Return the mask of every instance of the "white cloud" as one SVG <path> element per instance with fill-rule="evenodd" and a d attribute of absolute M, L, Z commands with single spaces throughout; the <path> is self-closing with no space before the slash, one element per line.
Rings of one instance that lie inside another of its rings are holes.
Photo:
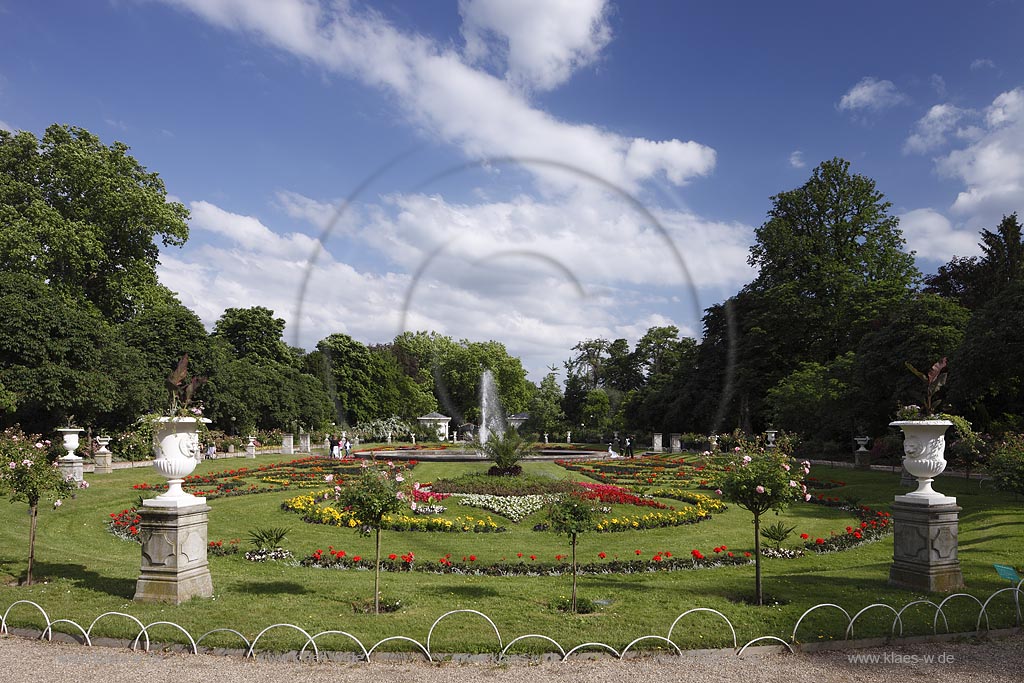
<path fill-rule="evenodd" d="M 298 317 L 299 288 L 318 242 L 300 233 L 278 234 L 256 217 L 236 214 L 208 202 L 191 202 L 194 238 L 183 251 L 163 251 L 159 277 L 211 326 L 226 307 L 267 306 L 288 321 L 288 335 L 300 331 L 299 345 L 308 348 L 333 331 L 347 332 L 366 342 L 385 342 L 402 330 L 402 312 L 409 301 L 405 329 L 431 329 L 458 338 L 502 340 L 539 379 L 546 364 L 563 361 L 567 349 L 581 339 L 594 337 L 638 339 L 651 325 L 674 324 L 689 333 L 699 332 L 701 309 L 753 277 L 745 258 L 753 230 L 747 225 L 708 222 L 681 211 L 657 211 L 663 234 L 629 204 L 600 195 L 580 193 L 548 202 L 522 196 L 506 202 L 456 204 L 428 195 L 395 195 L 374 206 L 359 206 L 360 224 L 346 237 L 370 256 L 363 271 L 339 260 L 329 251 L 319 253 Z M 328 205 L 295 193 L 282 193 L 295 207 Z M 391 272 L 375 273 L 380 258 L 391 259 Z M 672 261 L 676 249 L 689 269 L 686 273 Z M 302 218 L 314 223 L 323 212 L 309 210 Z"/>
<path fill-rule="evenodd" d="M 10 132 L 15 132 L 13 126 L 2 120 L 0 120 L 0 130 L 4 130 Z"/>
<path fill-rule="evenodd" d="M 953 151 L 937 161 L 937 170 L 945 176 L 962 180 L 967 187 L 958 194 L 951 210 L 967 217 L 969 226 L 974 228 L 994 225 L 1002 214 L 1018 210 L 1024 205 L 1024 90 L 1018 88 L 999 95 L 985 111 L 984 126 L 974 130 L 968 138 L 971 143 L 965 148 Z"/>
<path fill-rule="evenodd" d="M 347 4 L 324 5 L 310 0 L 280 0 L 258 3 L 241 0 L 168 0 L 225 29 L 252 33 L 272 45 L 325 68 L 394 94 L 415 122 L 434 135 L 461 148 L 470 158 L 521 157 L 552 159 L 599 176 L 632 192 L 642 182 L 662 173 L 677 186 L 714 168 L 714 150 L 695 142 L 637 140 L 588 125 L 567 123 L 531 106 L 516 86 L 469 65 L 453 49 L 420 36 L 400 32 L 374 11 L 358 12 Z M 563 190 L 578 186 L 580 178 L 536 165 L 530 169 L 548 189 Z M 563 68 L 601 42 L 592 38 L 589 42 L 569 38 L 563 29 L 559 51 Z M 544 2 L 539 7 L 558 16 L 550 24 L 564 28 L 572 17 L 592 29 L 594 13 L 565 11 L 560 4 Z M 517 46 L 520 69 L 552 57 L 543 52 L 533 54 Z M 539 25 L 549 20 L 536 17 L 522 19 L 528 25 Z M 518 12 L 527 12 L 518 2 L 511 4 Z M 516 28 L 516 46 L 523 42 Z"/>
<path fill-rule="evenodd" d="M 901 229 L 906 240 L 908 249 L 916 252 L 917 257 L 942 262 L 948 261 L 952 255 L 963 256 L 972 256 L 980 252 L 977 242 L 977 233 L 973 231 L 956 229 L 948 219 L 940 213 L 932 209 L 925 208 L 913 210 L 899 216 Z"/>
<path fill-rule="evenodd" d="M 806 164 L 801 150 L 795 150 L 790 154 L 789 159 L 789 163 L 791 167 L 796 168 L 804 168 Z"/>
<path fill-rule="evenodd" d="M 466 42 L 466 56 L 471 61 L 495 61 L 503 58 L 506 65 L 506 79 L 517 86 L 527 89 L 550 90 L 567 81 L 575 70 L 593 63 L 611 38 L 611 30 L 607 22 L 608 11 L 605 0 L 519 0 L 513 3 L 502 0 L 461 0 L 458 6 L 463 19 L 462 32 Z"/>
<path fill-rule="evenodd" d="M 949 104 L 940 104 L 932 107 L 915 125 L 915 130 L 906 140 L 903 150 L 905 154 L 914 153 L 924 153 L 939 147 L 945 144 L 947 134 L 955 130 L 958 123 L 964 115 L 965 111 Z"/>
<path fill-rule="evenodd" d="M 930 78 L 930 84 L 940 98 L 945 98 L 947 93 L 947 87 L 944 78 L 938 74 L 932 74 Z"/>
<path fill-rule="evenodd" d="M 877 111 L 904 103 L 908 98 L 899 92 L 893 82 L 888 80 L 879 80 L 868 75 L 852 87 L 847 93 L 843 95 L 837 106 L 840 111 L 853 111 L 864 110 Z"/>
<path fill-rule="evenodd" d="M 971 70 L 978 70 L 988 68 L 995 68 L 995 63 L 990 59 L 984 58 L 980 58 L 973 61 L 970 66 Z"/>

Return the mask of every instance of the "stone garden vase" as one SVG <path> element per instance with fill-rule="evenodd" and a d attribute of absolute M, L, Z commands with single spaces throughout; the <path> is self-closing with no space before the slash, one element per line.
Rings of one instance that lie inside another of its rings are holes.
<path fill-rule="evenodd" d="M 900 427 L 904 434 L 904 453 L 903 464 L 907 471 L 918 480 L 918 489 L 906 495 L 910 498 L 924 501 L 945 499 L 947 497 L 931 488 L 933 480 L 946 469 L 946 463 L 944 456 L 945 443 L 944 434 L 952 424 L 951 420 L 904 420 L 892 422 L 890 426 Z"/>
<path fill-rule="evenodd" d="M 162 475 L 168 478 L 168 491 L 154 498 L 154 504 L 160 506 L 179 507 L 198 504 L 200 500 L 182 489 L 183 480 L 194 470 L 197 464 L 196 457 L 198 450 L 198 418 L 187 417 L 159 418 L 154 426 L 154 446 L 155 450 L 154 469 Z"/>

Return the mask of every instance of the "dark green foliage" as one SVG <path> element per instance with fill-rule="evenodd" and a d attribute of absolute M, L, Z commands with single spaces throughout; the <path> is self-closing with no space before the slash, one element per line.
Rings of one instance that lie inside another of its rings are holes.
<path fill-rule="evenodd" d="M 492 477 L 485 475 L 465 475 L 451 479 L 440 479 L 432 483 L 432 491 L 439 493 L 467 493 L 504 496 L 536 495 L 554 493 L 568 493 L 576 488 L 572 481 L 567 479 L 559 479 L 525 474 L 515 477 Z"/>

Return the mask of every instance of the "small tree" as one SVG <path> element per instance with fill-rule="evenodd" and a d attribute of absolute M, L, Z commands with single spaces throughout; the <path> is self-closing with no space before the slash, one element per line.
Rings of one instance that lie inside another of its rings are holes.
<path fill-rule="evenodd" d="M 992 447 L 987 465 L 988 470 L 995 479 L 997 487 L 1004 491 L 1011 492 L 1020 495 L 1024 495 L 1024 435 L 1007 435 L 1003 440 Z"/>
<path fill-rule="evenodd" d="M 781 511 L 797 500 L 810 499 L 802 480 L 809 472 L 809 463 L 805 461 L 798 464 L 788 454 L 788 440 L 780 439 L 775 448 L 767 449 L 759 442 L 744 442 L 736 448 L 713 479 L 723 498 L 753 513 L 755 552 L 755 600 L 758 605 L 763 604 L 760 541 L 761 536 L 760 517 L 769 510 Z"/>
<path fill-rule="evenodd" d="M 552 504 L 548 511 L 548 520 L 551 530 L 559 534 L 564 534 L 569 537 L 571 546 L 572 587 L 571 598 L 571 612 L 577 612 L 577 571 L 576 548 L 578 535 L 594 528 L 593 510 L 588 503 L 577 496 L 569 495 Z"/>
<path fill-rule="evenodd" d="M 374 614 L 379 613 L 380 583 L 381 528 L 384 517 L 399 510 L 407 498 L 404 488 L 404 478 L 399 470 L 390 461 L 387 467 L 379 466 L 363 461 L 361 474 L 338 494 L 339 501 L 349 509 L 359 522 L 358 531 L 364 535 L 369 535 L 372 530 L 375 535 L 374 608 Z"/>
<path fill-rule="evenodd" d="M 33 584 L 34 549 L 39 501 L 45 498 L 54 499 L 54 508 L 60 507 L 64 498 L 70 495 L 79 488 L 87 488 L 87 483 L 83 480 L 80 485 L 70 478 L 66 479 L 55 462 L 51 463 L 46 454 L 51 442 L 32 437 L 28 437 L 15 428 L 8 428 L 0 437 L 0 491 L 9 495 L 11 502 L 28 502 L 30 517 L 28 564 L 25 585 Z"/>

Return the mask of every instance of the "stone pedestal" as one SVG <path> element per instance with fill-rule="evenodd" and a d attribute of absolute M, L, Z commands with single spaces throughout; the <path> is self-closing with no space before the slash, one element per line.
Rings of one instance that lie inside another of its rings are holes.
<path fill-rule="evenodd" d="M 854 453 L 855 469 L 869 470 L 871 463 L 871 455 L 869 451 L 860 452 L 859 450 Z"/>
<path fill-rule="evenodd" d="M 282 455 L 290 455 L 294 454 L 294 438 L 293 434 L 282 434 Z"/>
<path fill-rule="evenodd" d="M 256 454 L 255 437 L 253 436 L 248 437 L 248 442 L 245 448 L 245 458 L 255 458 Z"/>
<path fill-rule="evenodd" d="M 892 509 L 894 528 L 894 560 L 890 570 L 889 583 L 903 588 L 933 592 L 947 592 L 962 588 L 964 584 L 958 557 L 958 514 L 961 509 L 954 498 L 943 496 L 939 499 L 923 499 L 907 495 L 896 496 Z"/>
<path fill-rule="evenodd" d="M 148 505 L 153 499 L 145 501 L 140 511 L 141 520 L 140 538 L 142 545 L 141 575 L 137 582 L 134 600 L 146 602 L 164 602 L 179 604 L 195 597 L 213 597 L 213 588 L 207 557 L 207 527 L 209 507 L 203 498 L 194 498 L 201 503 L 184 507 L 171 507 Z"/>
<path fill-rule="evenodd" d="M 299 452 L 304 453 L 311 453 L 311 448 L 310 433 L 300 433 L 299 438 Z"/>
<path fill-rule="evenodd" d="M 112 465 L 112 453 L 109 452 L 105 453 L 97 452 L 95 455 L 95 461 L 94 474 L 111 474 L 113 470 Z"/>
<path fill-rule="evenodd" d="M 662 433 L 654 433 L 652 436 L 652 451 L 658 453 L 663 452 L 662 437 Z"/>
<path fill-rule="evenodd" d="M 106 448 L 112 438 L 105 436 L 98 436 L 95 441 L 99 444 L 99 449 L 94 454 L 95 465 L 94 470 L 94 474 L 108 474 L 112 473 L 112 453 Z"/>
<path fill-rule="evenodd" d="M 70 478 L 77 482 L 81 482 L 84 477 L 83 465 L 84 461 L 81 457 L 73 455 L 71 456 L 63 456 L 57 459 L 58 466 L 65 479 Z"/>
<path fill-rule="evenodd" d="M 682 449 L 681 444 L 681 433 L 670 433 L 670 442 L 669 451 L 675 453 L 681 452 Z"/>

